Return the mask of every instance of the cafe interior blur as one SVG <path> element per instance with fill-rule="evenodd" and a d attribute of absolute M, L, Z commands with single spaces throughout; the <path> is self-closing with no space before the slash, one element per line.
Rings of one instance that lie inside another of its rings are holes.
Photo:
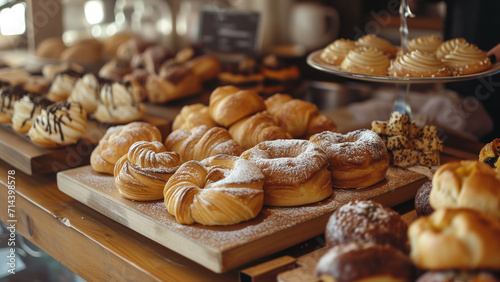
<path fill-rule="evenodd" d="M 356 38 L 368 33 L 375 33 L 396 45 L 400 45 L 399 1 L 383 0 L 325 0 L 319 1 L 281 0 L 77 0 L 54 0 L 34 1 L 0 0 L 0 62 L 12 67 L 23 68 L 32 73 L 39 73 L 42 65 L 51 60 L 35 56 L 36 50 L 45 39 L 59 36 L 67 46 L 88 38 L 105 39 L 121 32 L 133 33 L 173 50 L 199 44 L 202 37 L 201 12 L 207 9 L 218 11 L 251 11 L 259 14 L 259 25 L 253 35 L 256 43 L 246 52 L 215 52 L 223 61 L 237 60 L 244 56 L 263 56 L 272 53 L 282 60 L 298 66 L 301 74 L 300 81 L 290 92 L 296 97 L 315 103 L 320 110 L 333 118 L 342 132 L 367 126 L 372 120 L 387 120 L 393 108 L 396 90 L 394 85 L 354 80 L 333 75 L 313 68 L 305 62 L 308 54 L 323 47 L 338 38 Z M 458 111 L 454 118 L 441 115 L 443 108 L 459 108 L 462 102 L 457 94 L 440 83 L 414 85 L 410 91 L 410 100 L 413 118 L 425 124 L 436 124 L 453 134 L 465 139 L 477 141 L 493 129 L 491 122 L 484 122 L 488 117 L 482 108 L 475 109 L 475 113 L 462 114 Z M 409 38 L 431 34 L 442 36 L 446 9 L 446 4 L 438 1 L 423 2 L 411 7 L 415 17 L 408 20 Z M 34 245 L 27 242 L 23 244 L 26 264 L 39 266 L 26 268 L 27 276 L 17 275 L 16 279 L 30 279 L 43 273 L 53 281 L 76 281 L 80 279 L 50 260 L 46 254 Z M 178 106 L 184 101 L 172 101 L 173 105 Z M 0 239 L 0 248 L 5 247 L 5 241 Z"/>

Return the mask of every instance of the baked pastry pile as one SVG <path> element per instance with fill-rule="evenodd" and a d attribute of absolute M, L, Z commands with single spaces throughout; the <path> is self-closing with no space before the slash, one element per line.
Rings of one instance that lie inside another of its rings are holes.
<path fill-rule="evenodd" d="M 344 39 L 338 39 L 326 46 L 320 54 L 320 59 L 328 64 L 339 66 L 342 71 L 347 72 L 370 75 L 386 75 L 400 77 L 443 77 L 458 76 L 477 73 L 488 70 L 492 64 L 486 53 L 475 45 L 462 38 L 456 38 L 445 41 L 435 35 L 430 35 L 414 38 L 408 41 L 408 53 L 403 54 L 388 41 L 373 34 L 368 34 L 355 41 Z"/>
<path fill-rule="evenodd" d="M 431 167 L 440 164 L 440 159 L 439 155 L 443 148 L 443 142 L 439 139 L 436 127 L 427 125 L 421 128 L 416 127 L 415 121 L 410 122 L 408 116 L 397 112 L 393 112 L 388 121 L 373 121 L 371 130 L 380 135 L 384 141 L 388 150 L 392 157 L 391 164 L 396 166 L 405 167 L 419 165 Z"/>

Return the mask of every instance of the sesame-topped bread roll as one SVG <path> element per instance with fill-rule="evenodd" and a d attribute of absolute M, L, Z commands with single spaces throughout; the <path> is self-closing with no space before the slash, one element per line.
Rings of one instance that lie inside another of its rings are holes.
<path fill-rule="evenodd" d="M 409 41 L 408 42 L 408 51 L 413 51 L 418 50 L 422 52 L 431 53 L 435 53 L 442 42 L 441 38 L 435 35 L 429 35 L 425 36 L 414 38 Z"/>
<path fill-rule="evenodd" d="M 342 71 L 361 74 L 370 75 L 387 75 L 388 67 L 390 66 L 390 62 L 389 57 L 379 50 L 372 47 L 365 47 L 361 48 L 357 48 L 350 51 L 349 52 L 341 63 L 340 67 Z"/>
<path fill-rule="evenodd" d="M 389 76 L 406 77 L 444 77 L 451 76 L 450 72 L 443 62 L 437 59 L 437 57 L 433 54 L 422 52 L 417 50 L 405 54 L 396 58 L 392 63 L 389 69 Z"/>
<path fill-rule="evenodd" d="M 491 67 L 491 62 L 485 52 L 479 49 L 476 45 L 472 44 L 458 44 L 450 53 L 445 56 L 442 60 L 446 66 L 450 69 L 453 75 L 457 76 L 471 74 L 476 73 L 487 70 Z"/>

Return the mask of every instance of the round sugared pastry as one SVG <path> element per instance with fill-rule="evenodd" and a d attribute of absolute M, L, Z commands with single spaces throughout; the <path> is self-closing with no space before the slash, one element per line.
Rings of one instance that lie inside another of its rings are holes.
<path fill-rule="evenodd" d="M 417 50 L 405 54 L 396 58 L 391 64 L 387 73 L 391 76 L 402 77 L 444 77 L 451 76 L 451 72 L 442 61 L 438 59 L 434 54 L 422 52 Z"/>
<path fill-rule="evenodd" d="M 497 172 L 500 172 L 500 138 L 497 138 L 492 141 L 486 144 L 481 150 L 479 154 L 479 161 L 483 162 L 496 169 Z"/>
<path fill-rule="evenodd" d="M 168 211 L 180 224 L 188 224 L 199 223 L 205 225 L 231 225 L 254 218 L 262 210 L 264 195 L 263 190 L 264 177 L 258 168 L 247 160 L 235 156 L 219 155 L 199 161 L 190 161 L 182 164 L 166 183 L 164 190 L 164 201 Z"/>
<path fill-rule="evenodd" d="M 28 134 L 32 142 L 42 147 L 52 148 L 75 144 L 88 132 L 87 121 L 87 113 L 79 103 L 74 102 L 64 101 L 49 106 L 41 111 L 41 114 L 36 117 L 31 128 L 28 132 Z"/>
<path fill-rule="evenodd" d="M 414 203 L 415 210 L 418 216 L 425 216 L 431 214 L 434 210 L 434 208 L 430 205 L 429 200 L 430 193 L 432 188 L 432 181 L 429 180 L 424 183 L 417 191 L 415 198 Z"/>
<path fill-rule="evenodd" d="M 453 38 L 442 42 L 436 51 L 436 57 L 441 60 L 448 54 L 454 50 L 456 46 L 461 44 L 465 44 L 468 42 L 463 38 Z"/>
<path fill-rule="evenodd" d="M 411 247 L 410 258 L 418 268 L 433 270 L 454 269 L 485 269 L 500 270 L 500 220 L 492 215 L 465 208 L 441 208 L 435 210 L 431 215 L 418 218 L 409 225 L 408 236 Z"/>
<path fill-rule="evenodd" d="M 388 282 L 408 282 L 413 281 L 415 270 L 412 263 L 408 257 L 399 250 L 388 245 L 379 245 L 367 243 L 363 244 L 357 243 L 351 243 L 335 246 L 326 252 L 320 259 L 316 267 L 316 275 L 321 281 L 352 282 L 387 281 Z"/>
<path fill-rule="evenodd" d="M 441 271 L 428 271 L 419 277 L 417 278 L 416 282 L 500 282 L 500 276 L 496 275 L 491 272 L 484 270 L 473 270 L 469 271 L 463 270 L 443 270 Z"/>
<path fill-rule="evenodd" d="M 100 122 L 112 124 L 125 124 L 134 121 L 140 120 L 145 115 L 145 105 L 139 100 L 141 99 L 133 89 L 130 83 L 126 82 L 114 82 L 102 85 L 100 92 L 100 102 L 95 110 L 94 117 Z"/>
<path fill-rule="evenodd" d="M 4 124 L 8 124 L 12 123 L 12 118 L 14 114 L 14 108 L 15 102 L 20 100 L 24 96 L 29 93 L 20 86 L 11 86 L 9 83 L 0 81 L 0 123 Z"/>
<path fill-rule="evenodd" d="M 47 99 L 57 103 L 63 101 L 67 100 L 70 95 L 77 80 L 83 76 L 83 74 L 79 72 L 72 70 L 69 70 L 58 73 L 55 77 L 52 83 L 47 95 Z"/>
<path fill-rule="evenodd" d="M 307 140 L 291 139 L 281 139 L 283 140 L 264 141 L 249 149 L 242 153 L 240 157 L 248 160 L 252 163 L 259 167 L 265 176 L 264 191 L 265 195 L 264 204 L 271 206 L 291 206 L 304 205 L 320 201 L 331 195 L 332 191 L 330 176 L 328 169 L 328 159 L 324 152 L 315 144 Z"/>
<path fill-rule="evenodd" d="M 469 44 L 460 44 L 456 46 L 453 50 L 442 59 L 443 63 L 450 69 L 453 75 L 457 76 L 471 74 L 481 72 L 486 70 L 491 67 L 491 62 L 485 52 L 479 49 L 476 45 L 468 43 Z"/>
<path fill-rule="evenodd" d="M 357 46 L 365 47 L 369 47 L 377 49 L 381 51 L 388 56 L 391 57 L 395 56 L 397 52 L 397 49 L 392 43 L 385 39 L 377 36 L 373 34 L 368 34 L 359 38 L 356 42 Z"/>
<path fill-rule="evenodd" d="M 346 72 L 369 75 L 387 75 L 388 67 L 390 66 L 390 62 L 389 57 L 379 50 L 372 47 L 365 47 L 361 48 L 357 48 L 350 51 L 349 52 L 341 63 L 340 67 L 342 71 Z"/>
<path fill-rule="evenodd" d="M 413 51 L 418 50 L 422 52 L 431 53 L 436 53 L 436 52 L 438 48 L 442 43 L 442 39 L 439 37 L 435 35 L 429 35 L 425 36 L 414 38 L 408 41 L 408 51 Z"/>
<path fill-rule="evenodd" d="M 33 124 L 34 120 L 41 112 L 41 110 L 47 107 L 52 104 L 52 102 L 39 95 L 28 94 L 28 95 L 23 96 L 23 98 L 15 102 L 14 107 L 14 113 L 12 117 L 12 124 L 13 128 L 17 133 L 22 134 L 26 134 L 29 130 Z"/>
<path fill-rule="evenodd" d="M 500 218 L 500 175 L 492 168 L 488 165 L 482 162 L 470 160 L 464 160 L 457 162 L 450 162 L 443 165 L 435 172 L 432 181 L 432 188 L 429 199 L 431 205 L 434 209 L 445 208 L 468 208 L 491 214 Z"/>
<path fill-rule="evenodd" d="M 408 252 L 408 243 L 407 234 L 408 226 L 397 212 L 376 202 L 369 200 L 355 200 L 345 204 L 333 212 L 328 221 L 325 232 L 325 239 L 328 246 L 334 246 L 342 244 L 354 242 L 365 243 L 372 243 L 380 245 L 390 245 L 404 252 Z"/>
<path fill-rule="evenodd" d="M 355 42 L 351 40 L 341 38 L 336 40 L 323 49 L 322 54 L 321 52 L 320 58 L 325 62 L 334 65 L 340 65 L 349 51 L 357 47 L 356 46 Z"/>
<path fill-rule="evenodd" d="M 128 199 L 140 201 L 146 201 L 163 199 L 163 190 L 168 179 L 173 175 L 180 165 L 180 157 L 177 153 L 168 151 L 161 142 L 155 141 L 138 141 L 131 146 L 127 154 L 121 157 L 114 166 L 114 176 L 115 184 L 122 196 Z"/>
<path fill-rule="evenodd" d="M 332 186 L 345 189 L 356 188 L 362 188 L 370 186 L 383 180 L 385 177 L 389 164 L 390 157 L 384 142 L 378 134 L 368 129 L 362 129 L 343 134 L 329 131 L 325 131 L 311 136 L 310 141 L 317 144 L 326 153 L 329 158 L 329 163 L 332 179 Z"/>

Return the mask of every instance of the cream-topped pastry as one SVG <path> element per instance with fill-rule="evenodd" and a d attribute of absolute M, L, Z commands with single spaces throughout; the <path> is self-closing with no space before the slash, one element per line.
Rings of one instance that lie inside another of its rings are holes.
<path fill-rule="evenodd" d="M 389 41 L 383 38 L 377 36 L 373 34 L 368 34 L 359 38 L 356 42 L 357 45 L 361 47 L 368 47 L 375 48 L 381 51 L 385 54 L 390 57 L 396 56 L 397 52 L 397 48 Z"/>
<path fill-rule="evenodd" d="M 145 115 L 145 106 L 140 102 L 141 100 L 140 96 L 138 96 L 136 91 L 133 91 L 131 84 L 128 82 L 115 82 L 111 83 L 107 83 L 103 85 L 100 91 L 100 101 L 94 114 L 94 116 L 99 122 L 114 124 L 123 124 L 138 120 L 139 120 Z"/>
<path fill-rule="evenodd" d="M 446 55 L 442 60 L 446 66 L 450 69 L 453 75 L 457 76 L 471 74 L 487 70 L 491 67 L 491 62 L 486 53 L 473 44 L 467 43 L 469 44 L 460 44 L 455 47 L 453 51 Z"/>
<path fill-rule="evenodd" d="M 14 105 L 16 101 L 20 100 L 23 96 L 27 94 L 27 91 L 20 86 L 12 86 L 6 82 L 0 81 L 0 123 L 5 124 L 10 124 L 12 121 L 12 117 L 14 113 Z"/>
<path fill-rule="evenodd" d="M 356 43 L 351 40 L 341 38 L 336 40 L 323 49 L 322 53 L 321 53 L 320 57 L 324 62 L 335 65 L 340 65 L 349 51 L 356 48 Z"/>
<path fill-rule="evenodd" d="M 418 50 L 422 52 L 433 53 L 435 53 L 438 48 L 441 44 L 443 40 L 439 37 L 435 35 L 428 35 L 426 36 L 425 36 L 414 38 L 409 41 L 408 42 L 408 51 L 413 51 Z"/>
<path fill-rule="evenodd" d="M 462 44 L 467 44 L 467 41 L 463 38 L 454 38 L 445 41 L 440 44 L 436 51 L 436 56 L 438 59 L 442 59 L 448 54 L 455 49 L 456 46 Z"/>
<path fill-rule="evenodd" d="M 12 117 L 12 123 L 13 129 L 17 132 L 21 134 L 26 134 L 29 130 L 33 123 L 35 118 L 40 114 L 42 109 L 47 107 L 53 103 L 49 100 L 44 98 L 43 96 L 29 94 L 24 96 L 19 100 L 15 102 L 14 107 L 14 113 Z"/>
<path fill-rule="evenodd" d="M 352 50 L 348 53 L 343 61 L 340 66 L 341 70 L 347 72 L 363 74 L 372 75 L 387 75 L 387 71 L 390 64 L 389 58 L 381 51 L 377 49 L 369 47 L 365 47 L 363 48 L 357 48 Z"/>
<path fill-rule="evenodd" d="M 434 54 L 427 53 L 416 50 L 403 55 L 396 58 L 391 64 L 389 71 L 389 75 L 399 77 L 443 77 L 450 76 L 451 74 L 447 67 L 439 60 L 438 60 Z"/>
<path fill-rule="evenodd" d="M 87 113 L 79 103 L 75 102 L 65 101 L 48 106 L 46 109 L 42 109 L 41 114 L 36 117 L 32 126 L 28 132 L 30 139 L 36 144 L 43 147 L 52 148 L 64 146 L 77 143 L 88 131 L 87 122 Z"/>
<path fill-rule="evenodd" d="M 56 75 L 52 84 L 48 92 L 47 97 L 50 100 L 54 102 L 59 102 L 67 100 L 71 93 L 73 89 L 73 87 L 77 80 L 79 78 L 83 75 L 77 71 L 71 70 L 67 70 Z"/>
<path fill-rule="evenodd" d="M 99 102 L 100 89 L 103 82 L 98 79 L 95 75 L 91 73 L 87 73 L 82 77 L 77 79 L 68 100 L 81 103 L 84 109 L 90 114 L 94 113 L 96 109 Z"/>

